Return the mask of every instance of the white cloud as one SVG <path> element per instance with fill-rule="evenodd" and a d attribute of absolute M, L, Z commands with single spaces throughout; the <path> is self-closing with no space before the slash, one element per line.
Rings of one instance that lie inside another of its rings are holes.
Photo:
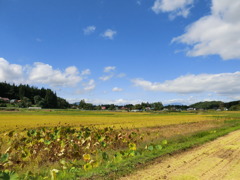
<path fill-rule="evenodd" d="M 51 65 L 42 63 L 40 62 L 36 62 L 32 65 L 26 65 L 24 66 L 15 64 L 11 64 L 6 60 L 4 58 L 0 58 L 0 81 L 7 81 L 5 82 L 20 84 L 20 83 L 31 84 L 43 84 L 48 85 L 54 87 L 61 87 L 74 86 L 81 81 L 82 81 L 82 77 L 79 74 L 78 69 L 74 66 L 67 67 L 66 69 L 62 71 L 57 69 L 54 69 Z"/>
<path fill-rule="evenodd" d="M 110 79 L 114 76 L 114 75 L 113 71 L 117 68 L 114 66 L 108 66 L 104 68 L 103 72 L 107 73 L 111 73 L 109 75 L 105 75 L 98 78 L 101 79 L 99 80 L 106 81 Z"/>
<path fill-rule="evenodd" d="M 65 74 L 68 75 L 77 75 L 78 73 L 78 69 L 74 66 L 70 66 L 71 67 L 67 67 L 65 70 Z M 42 62 L 41 64 L 43 64 Z M 45 63 L 45 65 L 46 65 L 46 64 Z"/>
<path fill-rule="evenodd" d="M 112 78 L 113 77 L 112 73 L 111 75 L 103 76 L 99 78 L 100 80 L 105 81 L 106 81 Z"/>
<path fill-rule="evenodd" d="M 95 32 L 96 28 L 95 26 L 89 26 L 85 28 L 84 27 L 83 31 L 85 35 L 87 35 L 91 34 Z"/>
<path fill-rule="evenodd" d="M 162 102 L 164 105 L 175 104 L 179 104 L 188 105 L 198 102 L 202 101 L 201 100 L 193 96 L 189 96 L 191 97 L 181 98 L 179 98 L 166 100 Z"/>
<path fill-rule="evenodd" d="M 138 6 L 139 4 L 139 7 L 142 3 L 141 0 L 137 0 L 136 2 Z"/>
<path fill-rule="evenodd" d="M 105 73 L 113 71 L 117 68 L 114 66 L 108 66 L 104 68 L 104 72 L 107 72 Z"/>
<path fill-rule="evenodd" d="M 126 74 L 125 73 L 121 73 L 117 75 L 118 78 L 122 78 L 126 76 Z"/>
<path fill-rule="evenodd" d="M 78 75 L 79 73 L 76 67 L 75 66 L 71 66 L 65 69 L 65 71 L 61 71 L 57 69 L 53 69 L 53 68 L 51 65 L 42 63 L 40 62 L 35 62 L 29 73 L 29 81 L 32 83 L 36 83 L 47 84 L 51 86 L 73 86 L 80 82 L 82 79 L 83 78 Z"/>
<path fill-rule="evenodd" d="M 90 75 L 91 73 L 90 69 L 86 69 L 82 71 L 81 74 L 82 75 Z"/>
<path fill-rule="evenodd" d="M 118 87 L 115 87 L 111 90 L 114 92 L 119 92 L 123 91 L 123 89 Z"/>
<path fill-rule="evenodd" d="M 157 14 L 161 13 L 162 12 L 166 12 L 170 13 L 170 16 L 168 16 L 172 19 L 176 17 L 177 16 L 182 16 L 186 18 L 189 14 L 191 7 L 194 2 L 194 0 L 155 0 L 154 4 L 152 8 L 153 11 Z"/>
<path fill-rule="evenodd" d="M 0 58 L 0 81 L 13 82 L 18 84 L 23 82 L 23 75 L 24 77 L 23 71 L 23 67 L 20 65 L 15 64 L 11 64 L 6 60 L 4 58 Z"/>
<path fill-rule="evenodd" d="M 212 92 L 223 96 L 233 97 L 239 94 L 240 88 L 240 72 L 234 72 L 236 73 L 231 73 L 211 74 L 189 75 L 181 76 L 173 80 L 168 80 L 162 83 L 158 82 L 152 82 L 141 79 L 133 79 L 132 81 L 134 85 L 150 91 L 160 91 L 176 93 L 184 94 Z"/>
<path fill-rule="evenodd" d="M 118 105 L 133 104 L 138 104 L 144 101 L 140 100 L 135 100 L 119 99 L 108 100 L 106 99 L 85 99 L 86 102 L 98 105 L 103 104 L 113 104 Z"/>
<path fill-rule="evenodd" d="M 96 85 L 94 79 L 90 79 L 92 80 L 88 80 L 90 81 L 82 85 L 86 86 L 84 88 L 85 91 L 90 91 L 94 89 L 95 89 Z"/>
<path fill-rule="evenodd" d="M 235 59 L 240 59 L 240 17 L 240 0 L 212 0 L 211 14 L 203 17 L 186 28 L 186 33 L 178 37 L 173 39 L 173 42 L 180 42 L 189 45 L 190 49 L 187 51 L 187 55 L 192 56 L 218 55 L 224 60 Z"/>
<path fill-rule="evenodd" d="M 101 79 L 99 80 L 106 81 L 114 77 L 116 77 L 121 78 L 126 76 L 127 75 L 123 73 L 117 74 L 115 73 L 116 67 L 114 66 L 109 66 L 105 67 L 103 71 L 104 73 L 108 73 L 108 75 L 104 75 L 98 78 Z"/>
<path fill-rule="evenodd" d="M 113 40 L 115 35 L 117 34 L 117 31 L 111 30 L 112 29 L 107 29 L 101 36 L 106 38 L 109 39 Z"/>

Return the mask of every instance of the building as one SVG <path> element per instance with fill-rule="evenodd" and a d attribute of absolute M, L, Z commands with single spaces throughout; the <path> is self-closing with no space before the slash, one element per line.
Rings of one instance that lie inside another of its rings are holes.
<path fill-rule="evenodd" d="M 5 102 L 9 102 L 10 101 L 9 98 L 6 98 L 0 97 L 0 101 L 1 100 Z"/>
<path fill-rule="evenodd" d="M 106 107 L 105 106 L 101 106 L 101 110 L 106 110 Z"/>
<path fill-rule="evenodd" d="M 19 101 L 16 99 L 12 99 L 11 98 L 10 103 L 15 103 Z"/>
<path fill-rule="evenodd" d="M 188 108 L 187 111 L 196 111 L 196 108 Z"/>

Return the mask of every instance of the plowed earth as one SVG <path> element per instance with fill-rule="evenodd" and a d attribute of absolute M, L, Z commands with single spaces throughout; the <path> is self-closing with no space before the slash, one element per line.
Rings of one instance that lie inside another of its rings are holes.
<path fill-rule="evenodd" d="M 126 177 L 121 178 L 121 180 L 153 180 L 157 179 L 180 180 L 240 180 L 240 131 L 238 130 L 218 139 L 195 148 L 170 156 L 157 159 L 155 163 Z"/>

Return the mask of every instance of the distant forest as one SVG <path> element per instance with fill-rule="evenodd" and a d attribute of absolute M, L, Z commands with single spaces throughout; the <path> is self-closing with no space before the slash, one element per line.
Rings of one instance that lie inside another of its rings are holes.
<path fill-rule="evenodd" d="M 189 106 L 197 109 L 220 109 L 224 110 L 222 109 L 235 110 L 240 110 L 240 101 L 233 101 L 225 103 L 221 101 L 207 101 L 203 102 L 199 102 L 191 105 Z"/>
<path fill-rule="evenodd" d="M 48 108 L 66 108 L 70 107 L 70 104 L 64 99 L 57 96 L 55 92 L 54 92 L 50 89 L 41 88 L 41 89 L 32 86 L 26 85 L 19 84 L 21 85 L 10 84 L 5 82 L 0 82 L 0 97 L 3 98 L 7 98 L 12 102 L 12 106 L 22 107 L 39 106 L 37 107 Z M 0 104 L 2 107 L 7 106 L 3 99 L 0 99 Z"/>
<path fill-rule="evenodd" d="M 8 107 L 6 106 L 15 107 L 26 107 L 35 106 L 45 108 L 57 108 L 61 109 L 70 108 L 78 108 L 84 110 L 126 110 L 131 111 L 129 110 L 148 111 L 159 111 L 164 110 L 173 111 L 190 110 L 188 109 L 197 110 L 234 110 L 232 111 L 240 110 L 240 101 L 223 102 L 221 101 L 211 101 L 199 102 L 188 106 L 186 105 L 164 105 L 160 102 L 149 103 L 143 102 L 140 104 L 128 104 L 119 106 L 119 105 L 110 104 L 98 105 L 94 105 L 90 103 L 86 103 L 84 99 L 76 103 L 71 105 L 64 99 L 57 96 L 56 93 L 49 89 L 42 88 L 40 89 L 32 86 L 19 84 L 21 85 L 10 84 L 5 82 L 0 82 L 0 107 Z M 9 103 L 6 103 L 5 97 L 9 99 Z"/>

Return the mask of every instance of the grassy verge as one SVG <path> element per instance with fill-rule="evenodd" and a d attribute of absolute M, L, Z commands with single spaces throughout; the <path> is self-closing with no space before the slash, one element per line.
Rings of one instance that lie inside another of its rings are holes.
<path fill-rule="evenodd" d="M 163 156 L 169 154 L 177 153 L 184 150 L 198 146 L 222 136 L 229 134 L 229 133 L 240 129 L 240 121 L 230 121 L 232 122 L 227 121 L 225 126 L 220 128 L 216 128 L 211 130 L 198 132 L 188 136 L 170 139 L 168 142 L 167 146 L 160 150 L 155 149 L 151 151 L 150 150 L 142 152 L 141 154 L 132 158 L 117 164 L 112 164 L 106 167 L 99 168 L 94 172 L 89 172 L 85 174 L 85 179 L 116 179 L 122 176 L 125 176 L 129 174 L 138 169 L 140 169 L 149 164 L 158 157 Z"/>

